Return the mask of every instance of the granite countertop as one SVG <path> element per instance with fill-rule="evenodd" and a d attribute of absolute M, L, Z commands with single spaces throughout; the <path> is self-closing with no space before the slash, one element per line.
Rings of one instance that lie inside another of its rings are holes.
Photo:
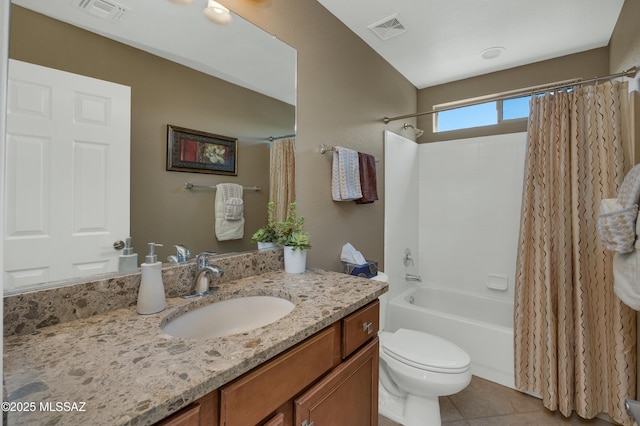
<path fill-rule="evenodd" d="M 143 316 L 136 313 L 135 307 L 115 310 L 87 318 L 48 327 L 27 335 L 4 337 L 4 401 L 8 401 L 10 411 L 4 414 L 9 425 L 37 424 L 92 425 L 145 425 L 152 424 L 259 365 L 375 299 L 387 289 L 387 283 L 321 270 L 310 270 L 302 274 L 289 274 L 282 271 L 271 272 L 221 284 L 216 292 L 204 298 L 187 300 L 179 298 L 167 298 L 167 310 L 156 314 Z M 291 313 L 274 323 L 252 331 L 230 336 L 206 339 L 183 339 L 166 335 L 160 327 L 161 323 L 181 313 L 214 301 L 250 295 L 269 295 L 287 298 L 297 305 Z"/>

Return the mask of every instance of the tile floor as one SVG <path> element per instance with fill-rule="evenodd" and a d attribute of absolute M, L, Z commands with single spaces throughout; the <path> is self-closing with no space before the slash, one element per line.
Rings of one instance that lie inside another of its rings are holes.
<path fill-rule="evenodd" d="M 547 410 L 542 404 L 541 400 L 514 390 L 474 376 L 469 386 L 458 394 L 440 398 L 442 426 L 538 426 L 573 425 L 611 426 L 611 423 L 599 419 L 587 420 L 582 419 L 575 414 L 569 419 L 563 417 L 560 413 Z M 400 426 L 396 423 L 380 415 L 379 420 L 379 426 Z"/>

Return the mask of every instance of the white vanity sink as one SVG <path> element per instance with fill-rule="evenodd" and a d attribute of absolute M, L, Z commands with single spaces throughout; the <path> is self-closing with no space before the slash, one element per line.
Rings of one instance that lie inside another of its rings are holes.
<path fill-rule="evenodd" d="M 252 330 L 269 324 L 276 321 L 291 312 L 295 306 L 291 301 L 282 298 L 270 296 L 248 296 L 216 302 L 183 314 L 166 324 L 163 328 L 164 332 L 175 337 L 188 338 L 207 338 L 227 336 Z"/>

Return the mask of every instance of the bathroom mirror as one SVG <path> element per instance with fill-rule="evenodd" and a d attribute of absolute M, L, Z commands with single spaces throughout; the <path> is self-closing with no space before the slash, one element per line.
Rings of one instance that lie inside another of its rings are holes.
<path fill-rule="evenodd" d="M 166 261 L 167 256 L 174 253 L 173 244 L 185 244 L 194 255 L 201 251 L 236 252 L 256 249 L 249 238 L 266 220 L 266 205 L 268 201 L 270 138 L 295 134 L 295 88 L 296 54 L 294 49 L 235 14 L 230 24 L 222 26 L 206 20 L 202 12 L 207 3 L 195 1 L 187 6 L 168 1 L 120 0 L 116 3 L 109 0 L 14 0 L 11 7 L 10 58 L 119 84 L 131 87 L 131 161 L 120 166 L 130 171 L 130 211 L 120 212 L 130 217 L 130 232 L 139 263 L 143 262 L 148 241 L 165 245 L 157 251 L 159 260 Z M 237 176 L 166 171 L 167 141 L 167 124 L 237 139 Z M 245 190 L 243 197 L 245 205 L 244 238 L 218 242 L 214 234 L 214 202 L 216 191 L 207 187 L 227 182 L 260 187 L 260 191 Z M 30 284 L 16 288 L 8 285 L 5 278 L 5 293 L 35 288 Z M 206 187 L 186 190 L 185 182 Z"/>

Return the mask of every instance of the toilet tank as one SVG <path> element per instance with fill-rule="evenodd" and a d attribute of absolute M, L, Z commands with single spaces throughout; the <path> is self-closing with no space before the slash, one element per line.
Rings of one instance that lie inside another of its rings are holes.
<path fill-rule="evenodd" d="M 380 304 L 380 331 L 384 331 L 387 327 L 386 318 L 387 320 L 387 309 L 389 296 L 389 292 L 379 296 Z M 378 274 L 370 279 L 387 283 L 389 282 L 389 278 L 384 272 L 378 271 Z"/>

